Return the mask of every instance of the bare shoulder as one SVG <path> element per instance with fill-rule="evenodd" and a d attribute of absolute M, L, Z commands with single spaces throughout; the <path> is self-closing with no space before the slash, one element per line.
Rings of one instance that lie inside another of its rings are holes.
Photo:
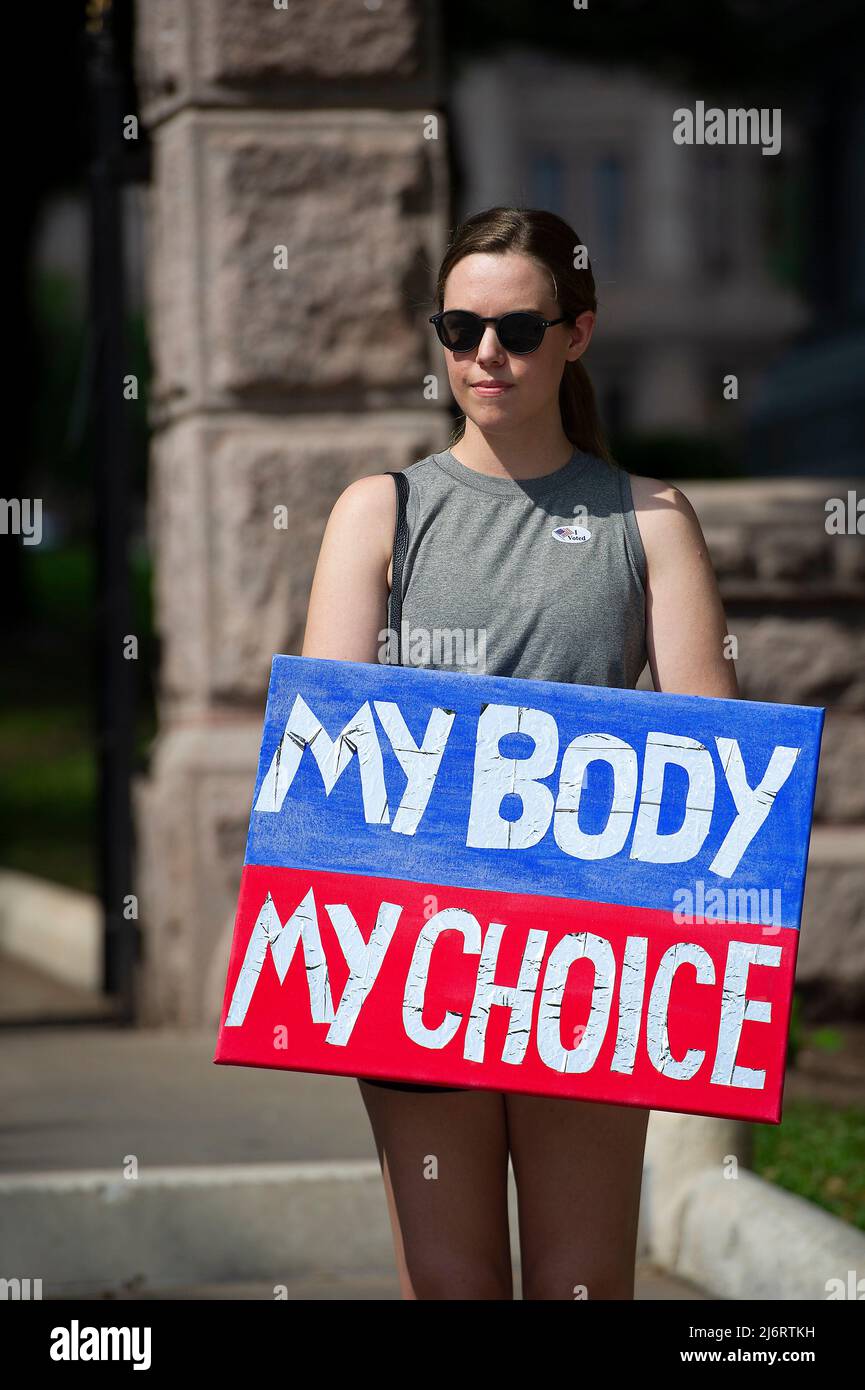
<path fill-rule="evenodd" d="M 728 657 L 726 620 L 718 583 L 699 520 L 690 501 L 680 489 L 663 480 L 630 475 L 634 509 L 647 557 L 646 643 L 654 690 L 737 699 L 738 687 L 734 663 Z"/>
<path fill-rule="evenodd" d="M 374 527 L 388 521 L 393 525 L 396 513 L 396 491 L 393 478 L 388 474 L 374 474 L 357 478 L 345 487 L 336 499 L 330 516 L 338 515 L 341 520 L 357 522 L 365 521 Z"/>
<path fill-rule="evenodd" d="M 396 517 L 396 491 L 393 478 L 387 474 L 373 474 L 356 479 L 346 486 L 333 504 L 326 527 L 326 538 L 329 545 L 334 543 L 377 556 L 390 556 Z"/>
<path fill-rule="evenodd" d="M 688 521 L 697 521 L 696 513 L 686 495 L 674 485 L 664 480 L 628 473 L 635 510 L 643 513 L 654 522 L 665 523 L 665 519 L 669 519 L 672 526 L 679 524 L 676 519 L 684 518 Z"/>
<path fill-rule="evenodd" d="M 665 558 L 671 558 L 685 550 L 692 554 L 695 546 L 705 552 L 706 544 L 697 514 L 686 495 L 678 488 L 667 481 L 629 473 L 634 509 L 647 557 L 656 562 Z"/>

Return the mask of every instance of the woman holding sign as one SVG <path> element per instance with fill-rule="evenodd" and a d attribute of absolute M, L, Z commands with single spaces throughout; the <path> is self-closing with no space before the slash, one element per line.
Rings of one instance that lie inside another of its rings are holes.
<path fill-rule="evenodd" d="M 597 303 L 589 257 L 572 227 L 552 212 L 495 207 L 470 218 L 457 230 L 440 267 L 433 325 L 444 350 L 450 388 L 463 416 L 447 448 L 408 466 L 407 542 L 396 594 L 392 565 L 397 514 L 393 478 L 386 474 L 360 478 L 343 491 L 329 516 L 313 581 L 302 655 L 360 662 L 383 661 L 382 634 L 402 600 L 402 664 L 633 689 L 648 662 L 656 690 L 734 699 L 738 693 L 733 663 L 725 658 L 726 622 L 697 516 L 682 493 L 667 482 L 626 474 L 610 457 L 583 358 L 595 328 Z M 507 1201 L 509 1155 L 518 1191 L 523 1299 L 632 1299 L 647 1109 L 504 1092 L 389 1083 L 358 1078 L 383 1172 L 404 1298 L 426 1299 L 513 1299 Z M 440 633 L 464 635 L 460 652 L 435 646 Z"/>

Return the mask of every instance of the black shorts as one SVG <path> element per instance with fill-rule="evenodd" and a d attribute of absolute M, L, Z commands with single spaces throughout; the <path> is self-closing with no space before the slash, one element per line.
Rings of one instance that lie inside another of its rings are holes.
<path fill-rule="evenodd" d="M 362 1080 L 369 1084 L 396 1090 L 423 1093 L 446 1092 L 456 1092 L 467 1089 L 463 1088 L 386 1081 L 365 1077 L 359 1077 L 358 1080 Z"/>

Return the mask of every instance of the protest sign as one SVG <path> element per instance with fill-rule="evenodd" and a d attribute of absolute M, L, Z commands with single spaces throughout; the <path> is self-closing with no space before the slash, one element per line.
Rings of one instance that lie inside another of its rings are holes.
<path fill-rule="evenodd" d="M 273 662 L 215 1062 L 529 1093 L 775 1122 L 780 1119 L 791 1002 L 824 709 L 280 655 Z"/>

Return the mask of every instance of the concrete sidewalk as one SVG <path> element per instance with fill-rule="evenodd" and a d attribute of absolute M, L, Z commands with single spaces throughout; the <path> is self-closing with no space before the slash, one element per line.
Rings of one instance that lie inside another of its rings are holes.
<path fill-rule="evenodd" d="M 346 1277 L 338 1275 L 296 1278 L 284 1283 L 283 1301 L 400 1301 L 401 1297 L 395 1273 L 380 1270 Z M 275 1297 L 273 1284 L 259 1283 L 193 1285 L 162 1289 L 125 1290 L 98 1295 L 100 1301 L 110 1298 L 115 1301 L 256 1300 L 273 1302 Z M 683 1281 L 671 1277 L 643 1259 L 636 1266 L 635 1297 L 637 1301 L 705 1301 L 709 1296 Z M 519 1268 L 515 1267 L 514 1296 L 519 1299 Z M 96 1297 L 83 1301 L 96 1301 Z"/>
<path fill-rule="evenodd" d="M 215 1032 L 129 1030 L 90 1025 L 5 1029 L 0 1036 L 0 1276 L 42 1278 L 44 1298 L 273 1298 L 274 1283 L 285 1284 L 289 1299 L 399 1299 L 384 1192 L 368 1120 L 354 1079 L 213 1064 Z M 700 1299 L 708 1296 L 684 1281 L 670 1278 L 641 1257 L 636 1297 L 643 1299 Z M 517 1288 L 519 1277 L 515 1191 L 511 1173 L 511 1230 Z M 123 1177 L 131 1155 L 137 1161 L 138 1179 Z"/>
<path fill-rule="evenodd" d="M 357 1084 L 353 1079 L 212 1063 L 217 1031 L 188 1032 L 87 1026 L 6 1029 L 0 1035 L 0 1172 L 51 1172 L 86 1169 L 120 1169 L 125 1155 L 135 1154 L 142 1169 L 190 1164 L 278 1163 L 352 1159 L 376 1160 L 376 1152 Z"/>

